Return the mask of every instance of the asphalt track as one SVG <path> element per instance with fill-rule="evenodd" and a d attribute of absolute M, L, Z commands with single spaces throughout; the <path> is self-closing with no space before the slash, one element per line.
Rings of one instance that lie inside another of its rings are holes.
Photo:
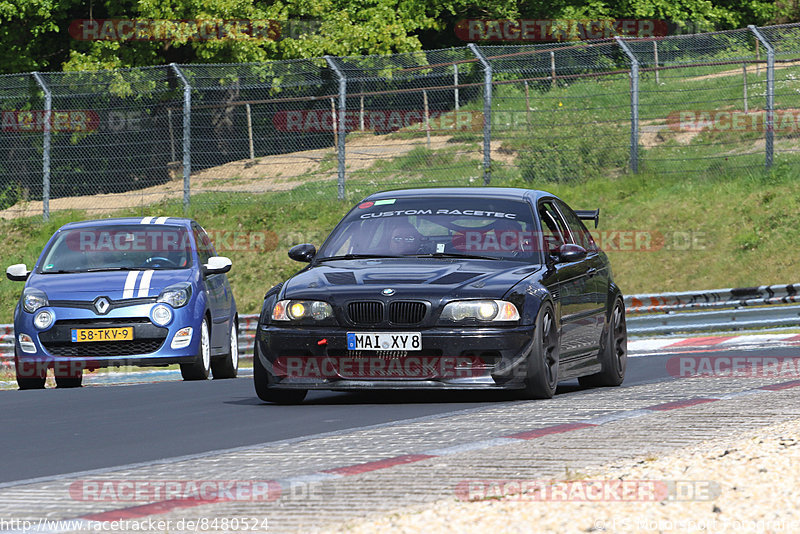
<path fill-rule="evenodd" d="M 300 406 L 278 406 L 261 402 L 255 395 L 250 376 L 237 379 L 199 382 L 160 382 L 134 385 L 0 392 L 0 484 L 171 458 L 291 439 L 301 439 L 315 435 L 424 417 L 448 416 L 461 411 L 494 408 L 503 403 L 514 402 L 513 397 L 501 392 L 372 392 L 356 393 L 312 392 Z M 629 358 L 626 380 L 622 387 L 674 379 L 667 371 L 666 363 L 669 358 L 683 354 L 697 354 L 697 350 L 673 351 Z M 706 350 L 717 356 L 797 356 L 797 348 L 782 347 L 753 350 Z M 560 384 L 557 395 L 569 395 L 579 389 L 576 380 Z"/>

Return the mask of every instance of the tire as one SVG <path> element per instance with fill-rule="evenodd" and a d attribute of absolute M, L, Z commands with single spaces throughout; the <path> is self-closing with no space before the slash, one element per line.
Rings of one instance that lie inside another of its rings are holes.
<path fill-rule="evenodd" d="M 180 364 L 180 368 L 183 379 L 188 381 L 193 380 L 205 380 L 209 378 L 211 362 L 210 351 L 210 339 L 207 319 L 203 319 L 197 357 L 195 362 L 187 364 Z"/>
<path fill-rule="evenodd" d="M 525 387 L 522 391 L 522 397 L 526 399 L 551 399 L 555 393 L 558 383 L 558 371 L 560 347 L 559 335 L 552 304 L 545 302 L 542 306 L 537 317 L 534 329 L 534 337 L 531 352 L 527 361 Z"/>
<path fill-rule="evenodd" d="M 257 396 L 262 400 L 268 402 L 285 405 L 298 404 L 304 400 L 307 394 L 307 390 L 298 389 L 296 390 L 289 389 L 285 390 L 270 388 L 269 385 L 273 380 L 269 372 L 266 370 L 261 362 L 258 349 L 258 341 L 256 341 L 254 348 L 253 371 L 254 385 Z"/>
<path fill-rule="evenodd" d="M 71 377 L 64 376 L 60 377 L 55 375 L 55 380 L 57 388 L 78 388 L 82 386 L 83 373 L 81 371 L 81 374 L 76 376 L 69 376 Z"/>
<path fill-rule="evenodd" d="M 627 361 L 627 333 L 625 315 L 625 308 L 622 299 L 617 298 L 611 313 L 607 331 L 604 336 L 599 354 L 599 360 L 601 364 L 601 372 L 579 378 L 579 385 L 587 387 L 608 387 L 619 386 L 624 381 Z"/>
<path fill-rule="evenodd" d="M 39 372 L 36 376 L 32 376 L 37 371 L 35 362 L 20 362 L 16 347 L 15 350 L 15 371 L 17 383 L 20 390 L 41 389 L 45 389 L 46 372 L 43 374 Z"/>
<path fill-rule="evenodd" d="M 78 388 L 82 386 L 83 372 L 83 367 L 80 362 L 55 362 L 53 366 L 53 373 L 57 388 L 61 389 L 68 388 Z"/>
<path fill-rule="evenodd" d="M 211 367 L 214 379 L 220 379 L 235 378 L 238 373 L 239 354 L 238 343 L 238 332 L 237 325 L 234 320 L 232 324 L 229 336 L 229 353 L 219 359 L 211 360 Z"/>

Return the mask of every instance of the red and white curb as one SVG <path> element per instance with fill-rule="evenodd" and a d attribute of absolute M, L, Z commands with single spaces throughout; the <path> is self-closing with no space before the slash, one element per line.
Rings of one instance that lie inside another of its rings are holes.
<path fill-rule="evenodd" d="M 737 348 L 758 348 L 790 346 L 800 346 L 800 335 L 795 333 L 785 334 L 774 334 L 763 334 L 728 336 L 710 336 L 679 338 L 672 337 L 668 338 L 635 339 L 628 341 L 628 351 L 631 356 L 642 356 L 654 353 L 662 353 L 679 352 L 685 349 L 694 348 L 715 348 L 727 350 Z"/>
<path fill-rule="evenodd" d="M 450 447 L 426 450 L 419 453 L 402 455 L 356 464 L 339 466 L 312 473 L 269 481 L 271 485 L 280 486 L 281 490 L 287 490 L 298 484 L 329 481 L 415 463 L 434 458 L 441 458 L 465 452 L 472 452 L 505 445 L 601 426 L 611 422 L 682 409 L 747 395 L 762 394 L 800 387 L 800 380 L 770 384 L 751 389 L 728 394 L 691 397 L 631 410 L 622 410 L 581 421 L 565 423 L 527 430 L 501 437 L 462 444 Z M 64 525 L 64 527 L 36 529 L 40 532 L 61 533 L 86 528 L 94 528 L 99 523 L 130 520 L 141 520 L 152 516 L 203 505 L 231 502 L 235 499 L 225 496 L 213 498 L 179 498 L 84 515 L 73 519 L 47 521 L 49 525 Z M 27 530 L 4 530 L 3 533 L 23 533 Z"/>

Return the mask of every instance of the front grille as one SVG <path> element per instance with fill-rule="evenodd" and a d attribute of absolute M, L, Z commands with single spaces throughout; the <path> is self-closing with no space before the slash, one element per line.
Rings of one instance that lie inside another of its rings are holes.
<path fill-rule="evenodd" d="M 114 309 L 143 304 L 154 303 L 157 301 L 157 297 L 139 297 L 135 298 L 125 299 L 115 301 L 108 298 L 109 306 L 102 315 Z M 92 310 L 96 315 L 98 312 L 94 305 L 95 300 L 89 301 L 65 300 L 50 300 L 50 306 L 55 307 L 85 309 Z"/>
<path fill-rule="evenodd" d="M 349 317 L 352 322 L 356 324 L 377 324 L 383 321 L 383 303 L 376 301 L 359 301 L 349 303 L 347 307 Z"/>
<path fill-rule="evenodd" d="M 160 348 L 165 339 L 145 339 L 132 341 L 72 343 L 67 344 L 61 343 L 43 343 L 43 345 L 48 352 L 54 356 L 67 357 L 95 357 L 118 356 L 126 356 L 140 354 L 147 354 L 155 352 Z"/>
<path fill-rule="evenodd" d="M 51 354 L 55 356 L 72 357 L 87 357 L 126 356 L 138 354 L 147 354 L 157 351 L 162 346 L 168 335 L 168 329 L 154 325 L 148 318 L 128 318 L 79 319 L 63 320 L 56 321 L 51 329 L 39 333 L 39 340 L 44 348 Z M 133 340 L 123 341 L 112 341 L 76 343 L 71 341 L 71 331 L 76 328 L 109 328 L 111 327 L 133 327 Z"/>
<path fill-rule="evenodd" d="M 416 324 L 422 322 L 425 316 L 426 310 L 426 306 L 424 302 L 404 301 L 390 302 L 389 309 L 389 321 L 396 324 Z"/>
<path fill-rule="evenodd" d="M 151 324 L 151 320 L 146 317 L 127 317 L 123 318 L 99 318 L 81 319 L 59 320 L 55 323 L 55 327 L 74 328 L 82 328 L 86 327 L 99 328 L 125 326 L 131 326 L 139 324 L 143 324 L 147 325 Z"/>

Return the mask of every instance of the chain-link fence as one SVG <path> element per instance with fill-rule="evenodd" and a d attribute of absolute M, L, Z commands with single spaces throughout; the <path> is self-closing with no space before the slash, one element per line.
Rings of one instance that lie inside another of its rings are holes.
<path fill-rule="evenodd" d="M 266 202 L 295 194 L 298 198 L 328 200 L 357 197 L 376 190 L 410 186 L 489 184 L 521 184 L 545 188 L 547 183 L 628 173 L 716 175 L 769 172 L 775 166 L 790 167 L 796 162 L 800 132 L 800 24 L 645 39 L 610 39 L 572 43 L 467 47 L 382 56 L 333 57 L 239 65 L 178 65 L 100 72 L 35 73 L 0 76 L 1 135 L 0 146 L 0 217 L 14 217 L 75 208 L 93 214 L 143 208 L 162 202 L 202 206 L 219 202 Z"/>

